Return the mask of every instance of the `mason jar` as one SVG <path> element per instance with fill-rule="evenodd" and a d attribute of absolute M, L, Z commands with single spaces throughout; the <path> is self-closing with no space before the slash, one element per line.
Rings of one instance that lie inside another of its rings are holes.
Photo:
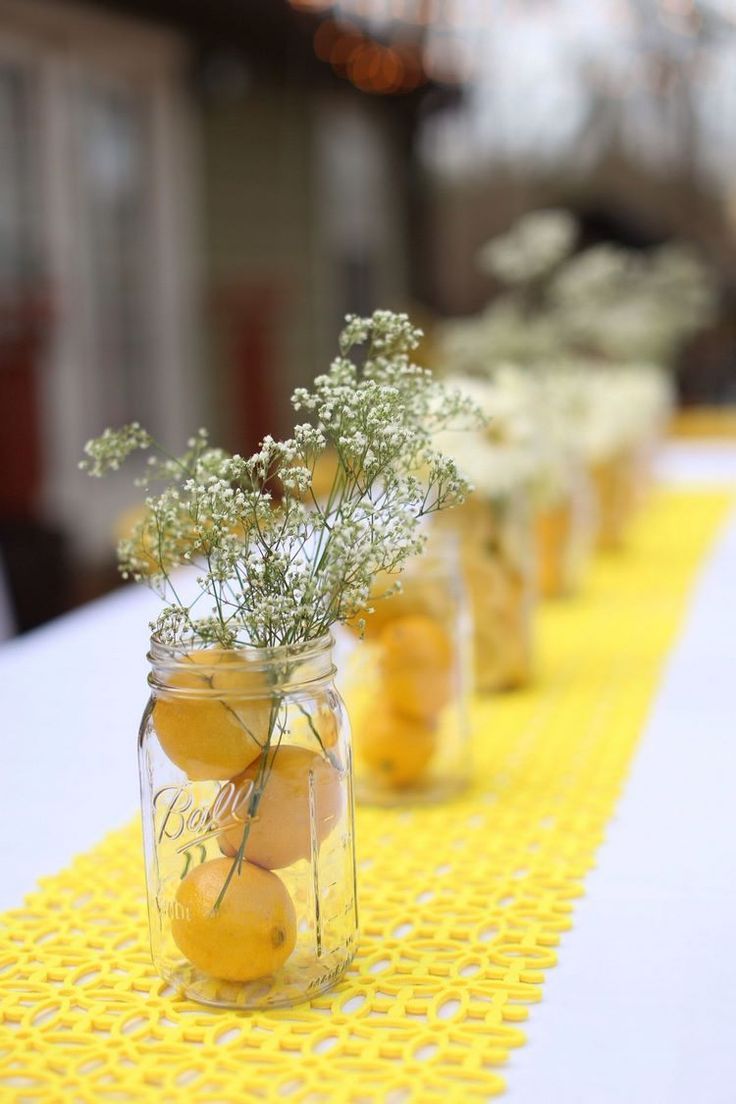
<path fill-rule="evenodd" d="M 334 683 L 331 635 L 303 645 L 269 648 L 175 650 L 153 639 L 149 655 L 151 695 L 140 728 L 139 759 L 152 957 L 160 975 L 190 998 L 209 1005 L 243 1009 L 285 1007 L 310 998 L 333 985 L 353 959 L 357 929 L 350 732 L 345 709 Z"/>
<path fill-rule="evenodd" d="M 597 520 L 597 547 L 601 550 L 618 550 L 624 544 L 628 528 L 635 512 L 638 494 L 638 476 L 639 466 L 635 448 L 629 445 L 620 449 L 610 456 L 593 464 L 590 471 L 595 492 Z"/>
<path fill-rule="evenodd" d="M 380 595 L 394 585 L 391 577 L 376 580 L 374 612 L 365 614 L 362 640 L 354 639 L 345 668 L 344 693 L 350 715 L 355 745 L 356 799 L 371 804 L 392 805 L 441 802 L 462 789 L 470 777 L 469 728 L 469 696 L 472 688 L 471 623 L 456 540 L 434 538 L 426 552 L 409 563 L 402 573 L 399 591 L 386 598 Z"/>
<path fill-rule="evenodd" d="M 481 693 L 516 689 L 527 685 L 532 676 L 533 656 L 533 616 L 536 603 L 535 565 L 531 507 L 529 496 L 521 486 L 509 494 L 486 495 L 476 490 L 470 499 L 459 508 L 447 512 L 446 521 L 455 527 L 460 537 L 463 572 L 472 608 L 475 687 Z"/>
<path fill-rule="evenodd" d="M 567 471 L 565 480 L 537 504 L 534 515 L 534 536 L 536 548 L 537 584 L 538 593 L 543 598 L 554 598 L 571 595 L 579 589 L 591 555 L 595 532 L 595 517 L 593 493 L 589 477 L 581 465 Z"/>

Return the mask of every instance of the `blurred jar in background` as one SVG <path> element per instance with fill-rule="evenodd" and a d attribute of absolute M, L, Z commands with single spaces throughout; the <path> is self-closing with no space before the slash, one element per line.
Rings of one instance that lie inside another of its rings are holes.
<path fill-rule="evenodd" d="M 601 550 L 610 550 L 619 548 L 624 544 L 627 530 L 635 512 L 637 500 L 637 470 L 636 455 L 633 449 L 620 449 L 611 456 L 595 461 L 590 468 L 590 475 L 595 491 L 597 506 L 597 547 Z"/>
<path fill-rule="evenodd" d="M 675 382 L 672 371 L 657 365 L 648 364 L 630 367 L 624 387 L 628 387 L 630 397 L 627 405 L 635 405 L 637 430 L 633 451 L 633 495 L 635 509 L 645 503 L 656 482 L 655 464 L 675 411 L 677 402 Z"/>
<path fill-rule="evenodd" d="M 569 463 L 557 479 L 539 486 L 535 496 L 534 533 L 538 592 L 542 598 L 557 598 L 574 594 L 581 587 L 592 550 L 596 520 L 594 505 L 594 494 L 590 479 L 581 464 Z"/>
<path fill-rule="evenodd" d="M 528 494 L 520 485 L 512 494 L 489 496 L 476 489 L 471 500 L 442 518 L 454 527 L 460 539 L 462 565 L 473 614 L 473 648 L 476 691 L 485 692 L 509 690 L 525 686 L 532 677 L 535 592 L 532 516 Z"/>
<path fill-rule="evenodd" d="M 471 682 L 471 626 L 457 542 L 451 536 L 433 535 L 426 552 L 412 561 L 401 575 L 400 589 L 386 596 L 396 585 L 391 575 L 376 579 L 374 612 L 365 613 L 362 640 L 354 641 L 342 687 L 354 735 L 356 800 L 376 804 L 429 803 L 441 801 L 462 789 L 470 775 L 468 732 Z"/>
<path fill-rule="evenodd" d="M 630 524 L 652 484 L 654 460 L 673 407 L 673 387 L 670 374 L 663 369 L 647 363 L 588 368 L 585 381 L 585 406 L 584 451 L 595 492 L 597 511 L 597 546 L 603 550 L 614 550 L 624 546 Z"/>
<path fill-rule="evenodd" d="M 488 418 L 487 426 L 440 433 L 435 441 L 441 450 L 451 455 L 475 489 L 465 505 L 442 514 L 437 521 L 443 530 L 455 532 L 459 540 L 463 570 L 473 612 L 475 689 L 488 692 L 524 687 L 531 678 L 533 658 L 533 618 L 536 590 L 532 501 L 544 469 L 545 452 L 540 448 L 539 417 L 536 406 L 536 382 L 528 372 L 507 364 L 488 377 L 448 376 L 444 382 L 474 400 Z"/>

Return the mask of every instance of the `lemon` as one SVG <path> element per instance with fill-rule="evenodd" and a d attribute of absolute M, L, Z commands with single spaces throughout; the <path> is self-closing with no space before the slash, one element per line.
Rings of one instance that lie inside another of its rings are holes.
<path fill-rule="evenodd" d="M 370 768 L 380 781 L 390 787 L 402 788 L 418 781 L 424 773 L 436 748 L 436 734 L 434 728 L 425 722 L 384 710 L 377 710 L 373 713 L 364 713 L 356 727 L 356 752 L 365 765 Z"/>
<path fill-rule="evenodd" d="M 296 911 L 286 888 L 276 875 L 245 862 L 239 873 L 235 871 L 216 911 L 215 906 L 233 864 L 231 859 L 221 858 L 207 861 L 191 870 L 179 886 L 171 929 L 174 940 L 181 951 L 194 966 L 211 976 L 233 981 L 249 981 L 274 973 L 288 959 L 296 944 Z"/>
<path fill-rule="evenodd" d="M 337 477 L 341 470 L 341 466 L 336 451 L 328 449 L 318 455 L 314 463 L 311 485 L 313 494 L 317 499 L 326 501 L 329 497 Z"/>
<path fill-rule="evenodd" d="M 166 681 L 173 689 L 202 690 L 202 697 L 159 696 L 154 704 L 153 723 L 161 746 L 168 758 L 183 770 L 191 780 L 227 779 L 240 772 L 255 759 L 267 741 L 271 714 L 271 699 L 266 693 L 261 697 L 241 697 L 243 693 L 253 694 L 267 687 L 262 673 L 256 670 L 248 670 L 242 657 L 237 653 L 219 649 L 208 649 L 189 653 L 185 660 L 192 665 L 192 671 L 176 669 Z M 220 700 L 212 695 L 213 690 L 223 692 Z"/>
<path fill-rule="evenodd" d="M 280 869 L 311 856 L 313 826 L 316 845 L 321 844 L 335 828 L 343 806 L 343 792 L 339 772 L 322 756 L 299 746 L 282 745 L 270 750 L 265 761 L 263 755 L 234 780 L 237 787 L 233 805 L 238 808 L 238 795 L 246 786 L 253 787 L 262 774 L 266 780 L 256 814 L 250 824 L 245 854 L 248 860 L 268 869 Z M 220 834 L 220 848 L 228 855 L 234 855 L 240 847 L 244 831 L 244 822 L 235 822 Z M 314 826 L 311 820 L 310 803 L 310 777 L 314 803 Z"/>
<path fill-rule="evenodd" d="M 451 641 L 444 629 L 433 619 L 425 615 L 417 614 L 394 619 L 383 628 L 379 638 L 381 650 L 379 663 L 385 699 L 395 713 L 418 721 L 431 722 L 452 697 L 453 653 Z"/>

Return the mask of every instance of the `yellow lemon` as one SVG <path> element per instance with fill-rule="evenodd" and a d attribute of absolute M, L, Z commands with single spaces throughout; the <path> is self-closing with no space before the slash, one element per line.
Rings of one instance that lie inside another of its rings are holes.
<path fill-rule="evenodd" d="M 356 752 L 360 758 L 382 782 L 391 787 L 400 788 L 410 785 L 420 779 L 432 757 L 436 744 L 436 735 L 433 727 L 421 721 L 384 710 L 377 710 L 373 713 L 364 713 L 356 727 Z"/>
<path fill-rule="evenodd" d="M 194 868 L 182 881 L 177 892 L 172 927 L 174 941 L 185 956 L 194 966 L 211 976 L 233 981 L 249 981 L 272 974 L 281 967 L 291 954 L 296 944 L 296 915 L 293 903 L 284 885 L 276 875 L 245 862 L 239 873 L 235 871 L 216 911 L 214 907 L 233 864 L 231 859 L 221 858 L 208 861 Z"/>
<path fill-rule="evenodd" d="M 262 674 L 255 670 L 248 670 L 240 654 L 219 649 L 207 649 L 190 653 L 186 658 L 193 670 L 176 669 L 166 681 L 173 689 L 201 690 L 203 696 L 159 696 L 154 705 L 153 722 L 160 743 L 166 755 L 193 780 L 226 779 L 240 772 L 257 757 L 267 740 L 271 714 L 271 698 L 266 694 L 262 697 L 240 697 L 242 693 L 254 694 L 266 686 Z M 222 692 L 223 698 L 213 697 L 212 690 Z"/>
<path fill-rule="evenodd" d="M 303 706 L 305 712 L 294 712 L 290 718 L 289 729 L 291 738 L 297 740 L 302 744 L 310 745 L 315 752 L 323 748 L 332 753 L 327 756 L 334 762 L 339 754 L 331 751 L 337 746 L 340 734 L 339 727 L 339 715 L 336 704 L 331 697 L 326 694 L 316 695 L 310 702 L 305 702 Z"/>
<path fill-rule="evenodd" d="M 452 696 L 452 675 L 453 651 L 450 639 L 440 624 L 427 616 L 418 614 L 394 619 L 386 625 L 380 635 L 379 642 L 381 647 L 380 670 L 386 700 L 396 713 L 419 721 L 430 722 L 444 707 Z"/>
<path fill-rule="evenodd" d="M 255 816 L 250 825 L 245 854 L 248 860 L 268 869 L 280 869 L 311 855 L 310 778 L 313 792 L 315 820 L 314 829 L 317 844 L 321 844 L 333 830 L 341 813 L 343 801 L 341 780 L 338 771 L 321 755 L 300 747 L 283 745 L 273 749 L 253 763 L 234 780 L 237 788 L 233 803 L 238 808 L 238 795 L 246 786 L 252 788 L 263 775 L 266 783 Z M 227 827 L 220 835 L 220 847 L 226 854 L 234 855 L 240 847 L 244 831 L 244 823 L 240 822 Z"/>

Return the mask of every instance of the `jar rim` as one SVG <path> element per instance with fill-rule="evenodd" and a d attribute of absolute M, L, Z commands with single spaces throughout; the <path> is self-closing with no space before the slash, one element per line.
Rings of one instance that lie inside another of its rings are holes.
<path fill-rule="evenodd" d="M 333 632 L 330 630 L 320 636 L 305 640 L 282 645 L 264 646 L 249 644 L 238 645 L 232 648 L 225 648 L 216 644 L 208 645 L 200 643 L 194 643 L 190 645 L 171 645 L 164 642 L 154 632 L 150 638 L 150 646 L 158 650 L 162 656 L 170 656 L 187 655 L 193 652 L 208 651 L 218 651 L 239 654 L 269 657 L 273 655 L 278 658 L 284 655 L 296 653 L 318 652 L 332 646 L 334 642 Z"/>
<path fill-rule="evenodd" d="M 244 670 L 254 674 L 276 672 L 275 683 L 284 686 L 305 685 L 332 679 L 336 670 L 332 658 L 334 639 L 331 631 L 311 640 L 270 647 L 247 645 L 228 649 L 213 645 L 166 645 L 154 633 L 150 639 L 150 649 L 146 656 L 152 668 L 147 680 L 153 687 L 171 689 L 165 676 L 192 669 L 190 658 L 193 653 L 213 652 L 213 662 L 197 661 L 196 673 L 208 679 L 214 672 L 222 672 L 223 655 L 227 656 L 227 671 L 235 674 Z M 262 689 L 254 688 L 253 696 L 262 696 Z M 238 690 L 238 696 L 249 696 L 247 690 Z M 176 687 L 177 693 L 186 689 Z M 196 693 L 202 693 L 198 687 Z"/>

